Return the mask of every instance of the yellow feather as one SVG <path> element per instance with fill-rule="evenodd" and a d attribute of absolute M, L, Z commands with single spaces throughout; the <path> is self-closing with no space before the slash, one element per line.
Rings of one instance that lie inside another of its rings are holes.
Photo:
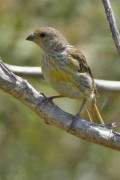
<path fill-rule="evenodd" d="M 67 81 L 71 81 L 71 77 L 72 79 L 74 78 L 70 76 L 72 75 L 66 74 L 66 72 L 60 71 L 52 71 L 51 70 L 50 75 L 53 81 L 58 82 L 64 81 L 62 82 Z"/>

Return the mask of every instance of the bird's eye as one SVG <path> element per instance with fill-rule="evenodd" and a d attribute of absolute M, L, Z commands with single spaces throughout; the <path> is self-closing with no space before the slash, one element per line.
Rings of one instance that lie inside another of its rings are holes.
<path fill-rule="evenodd" d="M 44 32 L 40 34 L 40 37 L 45 37 L 46 35 Z"/>

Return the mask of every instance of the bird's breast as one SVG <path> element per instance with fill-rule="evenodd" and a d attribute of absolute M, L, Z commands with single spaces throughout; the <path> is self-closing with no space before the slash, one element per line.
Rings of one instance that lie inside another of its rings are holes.
<path fill-rule="evenodd" d="M 79 75 L 79 78 L 76 72 L 76 76 L 72 69 L 69 70 L 71 71 L 67 71 L 64 69 L 68 68 L 59 61 L 50 57 L 47 57 L 43 59 L 42 64 L 41 64 L 44 77 L 47 82 L 60 94 L 64 96 L 65 96 L 77 99 L 86 96 L 90 96 L 91 92 L 91 88 L 90 90 L 86 85 L 85 82 L 88 84 L 87 80 L 85 80 L 88 75 L 84 76 L 81 73 L 81 78 Z M 84 77 L 85 79 L 83 79 Z M 84 85 L 83 83 L 84 81 Z"/>

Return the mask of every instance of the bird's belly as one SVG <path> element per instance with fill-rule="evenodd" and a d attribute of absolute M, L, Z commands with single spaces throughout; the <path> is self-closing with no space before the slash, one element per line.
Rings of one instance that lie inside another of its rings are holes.
<path fill-rule="evenodd" d="M 44 71 L 44 77 L 46 80 L 53 88 L 54 89 L 61 95 L 63 95 L 63 96 L 72 98 L 77 99 L 84 98 L 88 98 L 90 97 L 92 92 L 91 92 L 89 88 L 82 85 L 79 81 L 75 80 L 75 77 L 71 74 L 69 74 L 65 72 L 60 70 L 61 71 L 57 70 L 59 71 Z"/>
<path fill-rule="evenodd" d="M 80 90 L 80 89 L 73 84 L 69 82 L 59 82 L 61 83 L 54 82 L 56 83 L 51 83 L 51 86 L 60 94 L 66 97 L 74 98 L 75 99 L 79 99 L 84 97 L 84 93 L 81 91 Z"/>

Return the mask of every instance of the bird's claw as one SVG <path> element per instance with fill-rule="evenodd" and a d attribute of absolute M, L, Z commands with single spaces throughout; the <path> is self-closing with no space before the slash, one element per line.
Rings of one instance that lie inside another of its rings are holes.
<path fill-rule="evenodd" d="M 79 119 L 77 118 L 81 119 L 81 117 L 79 113 L 77 113 L 75 117 L 76 117 L 72 122 L 69 127 L 67 131 L 68 133 L 70 129 L 71 130 L 72 130 L 76 121 Z"/>

